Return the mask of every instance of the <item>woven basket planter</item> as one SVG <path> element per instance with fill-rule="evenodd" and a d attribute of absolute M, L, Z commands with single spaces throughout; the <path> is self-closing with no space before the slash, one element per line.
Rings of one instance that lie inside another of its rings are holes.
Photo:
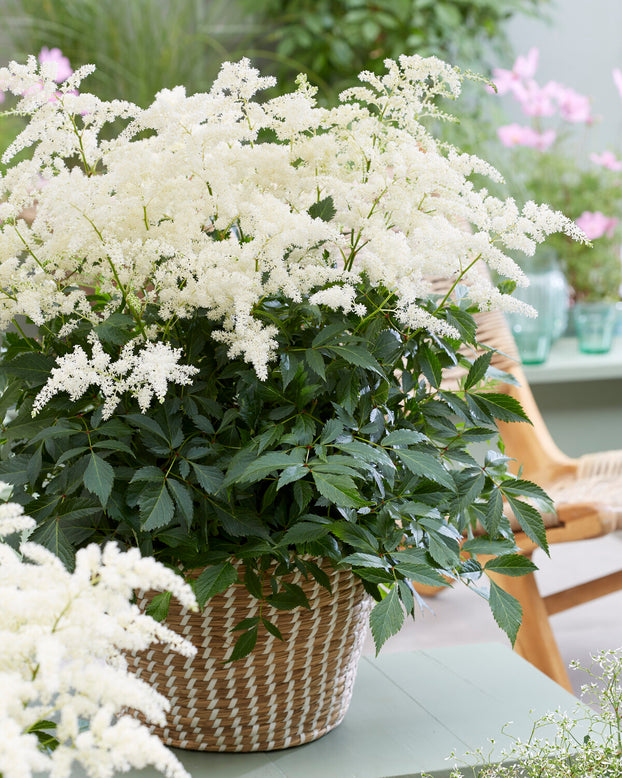
<path fill-rule="evenodd" d="M 226 592 L 211 599 L 201 614 L 189 613 L 172 601 L 166 624 L 193 642 L 199 651 L 191 661 L 157 646 L 129 659 L 130 668 L 171 701 L 166 728 L 153 728 L 166 745 L 192 750 L 219 751 L 268 751 L 298 745 L 319 738 L 341 722 L 349 705 L 371 603 L 359 580 L 349 572 L 327 569 L 334 596 L 312 579 L 307 580 L 298 572 L 287 579 L 301 586 L 309 599 L 311 610 L 300 608 L 284 612 L 264 605 L 264 616 L 276 624 L 284 638 L 283 642 L 261 630 L 255 649 L 248 657 L 224 665 L 239 634 L 230 630 L 241 619 L 258 615 L 258 602 L 240 585 L 230 587 Z M 145 607 L 149 599 L 139 596 L 139 606 Z"/>

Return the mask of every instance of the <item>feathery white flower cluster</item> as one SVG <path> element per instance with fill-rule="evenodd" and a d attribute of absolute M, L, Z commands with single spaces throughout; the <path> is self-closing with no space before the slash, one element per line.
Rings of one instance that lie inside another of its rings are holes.
<path fill-rule="evenodd" d="M 50 772 L 56 778 L 69 777 L 74 762 L 79 763 L 90 777 L 109 778 L 113 773 L 152 765 L 171 778 L 189 778 L 179 761 L 147 727 L 123 712 L 129 708 L 141 711 L 147 720 L 163 724 L 170 703 L 145 682 L 128 672 L 123 652 L 146 649 L 154 642 L 164 643 L 185 656 L 192 656 L 196 650 L 186 640 L 146 615 L 130 602 L 135 588 L 169 589 L 187 608 L 197 608 L 192 590 L 176 575 L 152 558 L 142 558 L 136 548 L 123 552 L 111 542 L 103 550 L 94 544 L 77 552 L 75 571 L 70 573 L 55 555 L 34 542 L 21 544 L 21 556 L 0 541 L 0 598 L 3 604 L 0 619 L 0 774 L 5 778 L 28 778 L 36 772 Z M 0 506 L 0 537 L 31 527 L 34 522 L 23 515 L 21 507 L 11 503 Z M 40 751 L 35 730 L 39 722 L 54 720 L 57 726 L 51 733 L 60 743 L 50 754 Z"/>
<path fill-rule="evenodd" d="M 135 320 L 138 332 L 163 341 L 174 323 L 200 313 L 217 323 L 216 339 L 228 344 L 230 357 L 242 356 L 263 380 L 276 349 L 275 330 L 256 314 L 263 301 L 275 296 L 296 302 L 307 299 L 335 310 L 353 311 L 353 287 L 360 282 L 386 287 L 398 296 L 398 315 L 403 325 L 442 333 L 444 325 L 420 305 L 430 292 L 427 276 L 457 277 L 479 257 L 502 274 L 524 284 L 521 270 L 504 252 L 504 246 L 532 253 L 538 240 L 553 229 L 581 235 L 570 221 L 532 205 L 521 213 L 512 200 L 502 202 L 475 188 L 469 177 L 473 170 L 498 175 L 489 166 L 472 156 L 443 152 L 418 120 L 422 114 L 435 114 L 434 95 L 460 93 L 459 72 L 437 59 L 402 56 L 398 62 L 387 61 L 387 75 L 360 74 L 365 85 L 345 92 L 339 105 L 330 110 L 316 106 L 313 89 L 301 78 L 297 91 L 261 103 L 254 94 L 272 84 L 244 60 L 224 65 L 210 92 L 188 96 L 182 87 L 161 91 L 146 110 L 121 102 L 104 103 L 88 93 L 70 94 L 89 68 L 77 72 L 56 102 L 25 101 L 22 109 L 32 111 L 32 120 L 5 157 L 26 146 L 34 146 L 32 158 L 10 166 L 0 184 L 0 328 L 22 313 L 40 326 L 58 316 L 66 317 L 65 334 L 81 319 L 96 325 L 122 305 Z M 62 388 L 77 396 L 79 371 L 84 367 L 103 392 L 106 385 L 93 361 L 77 348 L 60 366 L 66 374 L 74 364 L 72 381 L 53 377 L 40 402 Z M 0 88 L 24 93 L 30 83 L 49 82 L 31 60 L 27 66 L 0 69 Z M 144 359 L 141 389 L 127 385 L 146 405 L 153 394 L 161 397 Z M 111 140 L 99 139 L 101 126 L 119 117 L 129 120 L 124 130 Z M 177 361 L 169 358 L 156 381 L 180 381 Z M 479 295 L 483 305 L 515 304 L 489 287 Z M 87 298 L 93 288 L 112 300 L 103 312 L 92 307 Z M 328 201 L 335 214 L 328 222 L 314 209 Z M 18 215 L 36 202 L 36 216 L 30 226 Z M 145 320 L 146 312 L 156 310 L 158 326 Z"/>
<path fill-rule="evenodd" d="M 128 392 L 137 399 L 139 406 L 144 413 L 149 406 L 154 395 L 163 402 L 169 382 L 181 385 L 189 384 L 193 375 L 198 372 L 198 368 L 178 364 L 182 350 L 171 348 L 168 344 L 148 342 L 137 354 L 133 352 L 137 342 L 131 341 L 122 348 L 119 360 L 113 362 L 93 333 L 89 337 L 92 347 L 91 359 L 79 345 L 69 354 L 57 359 L 58 366 L 52 369 L 50 378 L 43 389 L 37 396 L 33 405 L 32 414 L 36 415 L 52 396 L 62 391 L 67 392 L 72 400 L 81 397 L 89 386 L 97 386 L 105 400 L 102 409 L 102 419 L 111 417 L 120 400 L 123 393 Z"/>

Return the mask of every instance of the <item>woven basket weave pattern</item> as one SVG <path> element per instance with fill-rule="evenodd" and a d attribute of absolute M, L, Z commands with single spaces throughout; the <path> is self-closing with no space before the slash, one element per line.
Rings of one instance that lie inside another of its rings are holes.
<path fill-rule="evenodd" d="M 219 751 L 266 751 L 290 747 L 317 739 L 340 723 L 349 705 L 371 603 L 360 582 L 350 572 L 327 570 L 334 596 L 316 582 L 297 573 L 288 578 L 305 590 L 312 609 L 277 610 L 265 605 L 263 615 L 277 625 L 285 640 L 281 641 L 261 629 L 255 650 L 244 659 L 223 665 L 240 633 L 230 631 L 241 619 L 258 615 L 258 601 L 250 596 L 244 587 L 237 585 L 210 600 L 201 614 L 188 613 L 172 602 L 167 621 L 169 626 L 192 641 L 199 651 L 191 661 L 158 646 L 129 660 L 130 668 L 172 702 L 166 728 L 153 728 L 166 745 L 192 750 Z M 139 596 L 139 605 L 143 609 L 148 602 L 147 595 Z"/>

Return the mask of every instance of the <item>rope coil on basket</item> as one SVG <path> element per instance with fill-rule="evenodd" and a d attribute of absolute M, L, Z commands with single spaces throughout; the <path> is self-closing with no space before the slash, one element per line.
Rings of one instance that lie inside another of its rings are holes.
<path fill-rule="evenodd" d="M 224 665 L 239 634 L 230 631 L 240 620 L 257 615 L 259 602 L 241 585 L 230 586 L 227 591 L 210 599 L 201 613 L 189 613 L 172 601 L 166 624 L 193 642 L 199 651 L 194 659 L 187 659 L 157 646 L 146 652 L 128 657 L 129 668 L 170 700 L 171 707 L 166 728 L 152 727 L 166 745 L 192 750 L 219 751 L 268 751 L 297 745 L 317 739 L 341 723 L 349 705 L 372 599 L 366 594 L 360 581 L 350 571 L 326 569 L 333 595 L 311 578 L 307 581 L 299 571 L 286 578 L 303 587 L 312 609 L 277 610 L 264 603 L 263 615 L 276 625 L 284 638 L 283 642 L 263 630 L 252 653 L 243 659 Z M 139 592 L 138 607 L 145 608 L 150 600 L 150 593 Z"/>

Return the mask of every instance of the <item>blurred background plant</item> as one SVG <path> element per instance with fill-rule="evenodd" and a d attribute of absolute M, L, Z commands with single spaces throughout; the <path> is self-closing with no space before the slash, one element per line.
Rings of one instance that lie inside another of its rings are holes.
<path fill-rule="evenodd" d="M 61 49 L 74 68 L 88 62 L 98 67 L 87 88 L 102 99 L 123 98 L 145 107 L 159 89 L 184 83 L 189 93 L 207 90 L 224 60 L 248 56 L 266 74 L 276 75 L 281 86 L 292 82 L 300 71 L 319 87 L 319 102 L 334 103 L 338 92 L 350 85 L 361 70 L 383 71 L 383 59 L 404 54 L 437 55 L 462 68 L 488 74 L 493 62 L 506 57 L 510 48 L 505 29 L 512 19 L 522 14 L 542 18 L 552 0 L 130 0 L 0 0 L 0 62 L 21 61 L 45 47 Z M 481 149 L 483 91 L 480 86 L 471 86 L 461 109 L 466 118 L 459 145 L 467 151 L 476 131 Z M 13 136 L 15 128 L 4 120 L 0 125 L 0 141 Z M 468 120 L 478 115 L 477 123 Z"/>
<path fill-rule="evenodd" d="M 498 165 L 512 182 L 512 193 L 520 199 L 549 203 L 577 222 L 592 243 L 592 247 L 567 241 L 561 236 L 552 236 L 547 245 L 554 250 L 573 292 L 576 302 L 619 300 L 619 288 L 622 281 L 622 265 L 620 261 L 620 215 L 622 211 L 622 161 L 610 150 L 588 153 L 588 134 L 600 119 L 593 114 L 590 98 L 577 92 L 572 88 L 551 80 L 541 86 L 535 79 L 539 52 L 533 47 L 526 56 L 518 56 L 511 70 L 495 69 L 492 75 L 498 94 L 511 97 L 522 113 L 522 121 L 498 126 L 497 135 L 504 152 Z M 614 70 L 614 79 L 622 96 L 622 73 Z"/>

